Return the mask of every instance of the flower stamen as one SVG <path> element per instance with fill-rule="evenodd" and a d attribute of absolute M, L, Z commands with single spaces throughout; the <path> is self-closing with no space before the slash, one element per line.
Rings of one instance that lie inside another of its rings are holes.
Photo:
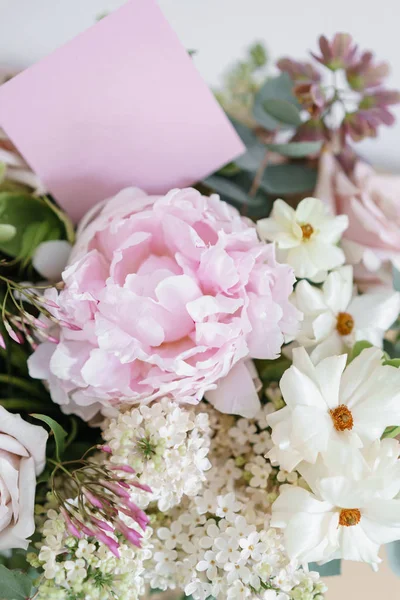
<path fill-rule="evenodd" d="M 306 240 L 310 239 L 312 235 L 314 232 L 314 230 L 311 224 L 308 223 L 306 224 L 301 225 L 302 234 L 303 236 L 303 241 L 304 239 Z"/>
<path fill-rule="evenodd" d="M 349 335 L 353 331 L 354 325 L 354 320 L 352 316 L 348 313 L 344 312 L 340 312 L 337 317 L 337 321 L 336 328 L 340 335 Z"/>
<path fill-rule="evenodd" d="M 336 408 L 329 411 L 331 416 L 336 430 L 339 431 L 351 430 L 353 428 L 354 422 L 352 414 L 348 407 L 342 404 Z"/>
<path fill-rule="evenodd" d="M 339 526 L 349 527 L 357 525 L 361 519 L 361 513 L 359 509 L 341 509 L 339 517 Z"/>

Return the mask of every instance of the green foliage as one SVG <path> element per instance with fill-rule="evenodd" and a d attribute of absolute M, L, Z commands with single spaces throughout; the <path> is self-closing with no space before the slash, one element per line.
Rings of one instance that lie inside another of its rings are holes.
<path fill-rule="evenodd" d="M 28 194 L 15 192 L 0 192 L 0 224 L 10 226 L 15 228 L 15 235 L 11 237 L 8 241 L 0 240 L 0 250 L 13 257 L 24 259 L 30 258 L 38 245 L 45 240 L 58 239 L 62 237 L 62 227 L 58 218 L 45 202 Z"/>
<path fill-rule="evenodd" d="M 341 575 L 341 560 L 333 560 L 323 565 L 319 565 L 316 563 L 310 563 L 309 568 L 310 570 L 319 572 L 322 577 L 332 576 L 336 576 Z"/>
<path fill-rule="evenodd" d="M 400 426 L 393 426 L 386 428 L 386 429 L 382 437 L 383 438 L 394 438 L 400 435 Z"/>
<path fill-rule="evenodd" d="M 2 600 L 26 600 L 30 595 L 32 588 L 32 582 L 29 576 L 19 571 L 9 569 L 3 565 L 0 565 L 0 592 Z"/>
<path fill-rule="evenodd" d="M 274 360 L 255 360 L 256 367 L 260 378 L 264 385 L 274 382 L 279 382 L 283 374 L 291 365 L 291 361 L 285 356 L 281 355 L 280 357 Z"/>
<path fill-rule="evenodd" d="M 287 73 L 282 73 L 276 77 L 268 79 L 255 96 L 253 111 L 253 116 L 260 125 L 269 131 L 273 131 L 279 128 L 291 127 L 300 125 L 301 121 L 299 111 L 301 107 L 292 93 L 293 83 Z"/>
<path fill-rule="evenodd" d="M 46 423 L 50 427 L 52 432 L 54 436 L 56 447 L 56 458 L 58 462 L 61 462 L 61 457 L 64 451 L 65 447 L 65 440 L 67 436 L 67 432 L 53 419 L 47 415 L 39 414 L 32 414 L 31 416 Z"/>
<path fill-rule="evenodd" d="M 267 166 L 262 177 L 261 188 L 270 194 L 278 196 L 282 195 L 303 194 L 312 191 L 316 185 L 317 175 L 316 169 L 297 164 L 289 163 L 285 164 Z"/>
<path fill-rule="evenodd" d="M 363 350 L 369 348 L 373 346 L 370 342 L 364 341 L 357 341 L 350 352 L 348 356 L 348 364 L 352 362 Z"/>
<path fill-rule="evenodd" d="M 302 123 L 300 112 L 291 102 L 282 99 L 268 98 L 262 102 L 262 107 L 267 114 L 272 117 L 281 124 L 297 127 Z"/>
<path fill-rule="evenodd" d="M 400 540 L 390 543 L 386 544 L 386 550 L 389 561 L 390 566 L 392 570 L 396 575 L 400 577 Z"/>
<path fill-rule="evenodd" d="M 271 144 L 266 144 L 266 148 L 283 156 L 291 158 L 300 158 L 309 156 L 317 154 L 321 149 L 322 141 L 306 141 L 302 142 L 292 142 L 284 144 L 277 143 Z"/>

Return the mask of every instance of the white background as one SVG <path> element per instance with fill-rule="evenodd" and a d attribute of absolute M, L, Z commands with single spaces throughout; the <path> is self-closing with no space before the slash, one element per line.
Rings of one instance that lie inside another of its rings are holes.
<path fill-rule="evenodd" d="M 353 34 L 361 47 L 373 49 L 379 58 L 389 60 L 392 66 L 390 86 L 400 88 L 400 44 L 399 37 L 400 15 L 400 0 L 170 0 L 159 0 L 159 4 L 186 48 L 197 49 L 195 61 L 200 72 L 208 83 L 215 85 L 226 68 L 254 40 L 263 40 L 268 46 L 271 56 L 275 59 L 285 54 L 297 57 L 306 57 L 306 49 L 315 48 L 317 36 L 321 33 L 329 35 L 337 31 L 346 31 Z M 127 0 L 0 0 L 0 66 L 24 67 L 38 60 L 92 24 L 103 11 L 110 11 L 122 5 Z M 377 165 L 390 170 L 400 170 L 400 111 L 396 108 L 399 124 L 391 129 L 381 129 L 379 140 L 368 141 L 362 145 L 362 152 Z"/>

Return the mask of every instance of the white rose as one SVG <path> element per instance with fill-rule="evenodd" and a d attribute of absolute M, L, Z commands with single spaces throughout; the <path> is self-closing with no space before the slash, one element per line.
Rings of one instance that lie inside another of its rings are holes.
<path fill-rule="evenodd" d="M 28 539 L 35 531 L 34 511 L 36 476 L 41 473 L 45 465 L 45 451 L 48 434 L 43 427 L 30 424 L 22 419 L 19 415 L 9 413 L 4 407 L 0 406 L 0 551 L 15 548 L 27 548 L 29 543 Z"/>

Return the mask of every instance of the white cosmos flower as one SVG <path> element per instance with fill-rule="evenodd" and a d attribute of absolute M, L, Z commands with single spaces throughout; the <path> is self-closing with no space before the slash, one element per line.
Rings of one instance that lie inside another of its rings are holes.
<path fill-rule="evenodd" d="M 297 278 L 305 278 L 323 282 L 326 276 L 326 272 L 339 266 L 345 262 L 345 254 L 337 245 L 343 232 L 348 226 L 348 218 L 346 214 L 334 217 L 329 214 L 325 205 L 319 200 L 315 198 L 305 198 L 300 202 L 295 210 L 282 200 L 275 200 L 271 217 L 257 221 L 257 228 L 261 239 L 275 242 L 278 250 L 277 259 L 292 266 Z"/>
<path fill-rule="evenodd" d="M 347 460 L 344 455 L 349 447 L 362 447 L 373 442 L 381 437 L 386 427 L 400 422 L 400 370 L 392 366 L 382 364 L 384 357 L 382 350 L 373 347 L 364 350 L 346 367 L 347 355 L 327 357 L 314 366 L 305 349 L 301 347 L 293 350 L 293 365 L 281 376 L 280 387 L 287 406 L 268 416 L 268 422 L 272 429 L 272 440 L 275 446 L 268 455 L 273 463 L 279 463 L 284 470 L 291 471 L 303 460 L 314 463 L 320 453 L 339 461 Z"/>
<path fill-rule="evenodd" d="M 315 363 L 328 356 L 341 354 L 353 346 L 356 341 L 365 340 L 378 347 L 382 347 L 383 336 L 387 330 L 395 321 L 400 311 L 400 293 L 390 290 L 381 290 L 360 295 L 354 295 L 353 276 L 353 270 L 351 266 L 344 266 L 330 273 L 321 288 L 317 288 L 304 280 L 299 282 L 293 295 L 293 302 L 304 315 L 300 331 L 296 337 L 296 342 L 312 350 L 311 357 Z"/>
<path fill-rule="evenodd" d="M 400 539 L 400 500 L 397 496 L 400 491 L 400 444 L 395 440 L 386 439 L 381 442 L 377 441 L 363 452 L 363 467 L 356 473 L 351 466 L 342 465 L 340 472 L 331 469 L 319 458 L 316 464 L 301 463 L 299 470 L 313 492 L 294 486 L 282 486 L 280 495 L 272 507 L 271 526 L 284 529 L 285 546 L 290 558 L 297 559 L 302 562 L 319 561 L 325 562 L 337 558 L 348 560 L 368 562 L 375 567 L 381 560 L 378 555 L 380 545 Z"/>

